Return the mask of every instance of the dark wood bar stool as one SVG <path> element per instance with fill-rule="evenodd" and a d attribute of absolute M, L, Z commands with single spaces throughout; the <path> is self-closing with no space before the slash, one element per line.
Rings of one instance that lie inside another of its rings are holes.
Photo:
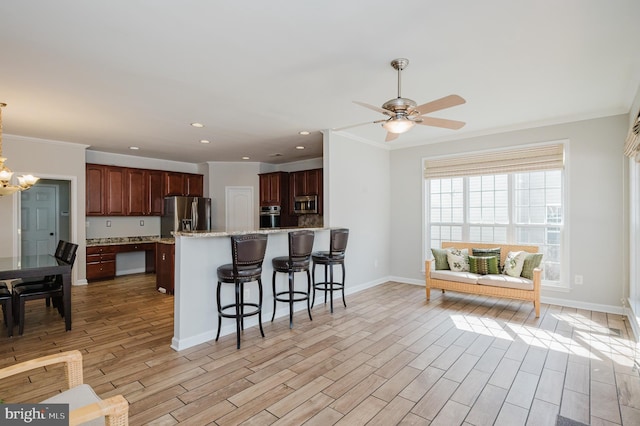
<path fill-rule="evenodd" d="M 293 308 L 294 302 L 303 301 L 307 300 L 307 309 L 310 320 L 312 320 L 310 306 L 311 278 L 309 270 L 311 253 L 313 248 L 314 236 L 314 232 L 309 230 L 302 230 L 298 231 L 293 231 L 288 233 L 288 244 L 289 256 L 276 257 L 272 259 L 273 273 L 272 284 L 274 299 L 273 315 L 271 321 L 275 319 L 276 306 L 276 302 L 284 302 L 289 304 L 289 315 L 290 323 L 289 328 L 293 328 Z M 296 272 L 306 272 L 307 276 L 307 291 L 295 290 L 295 285 L 294 276 Z M 276 292 L 276 272 L 288 273 L 288 289 L 284 291 Z"/>
<path fill-rule="evenodd" d="M 13 324 L 12 301 L 12 294 L 8 287 L 4 282 L 0 282 L 0 304 L 2 305 L 3 315 L 4 322 L 7 328 L 7 333 L 8 337 L 13 337 Z"/>
<path fill-rule="evenodd" d="M 312 253 L 313 267 L 312 276 L 313 274 L 313 295 L 311 307 L 313 307 L 315 300 L 315 290 L 319 290 L 324 292 L 324 302 L 326 305 L 327 299 L 327 293 L 330 293 L 330 309 L 333 314 L 333 292 L 341 289 L 343 303 L 346 308 L 346 302 L 344 294 L 345 274 L 345 269 L 344 262 L 349 233 L 349 230 L 344 228 L 330 230 L 330 249 L 328 252 L 324 251 Z M 315 282 L 315 271 L 316 265 L 324 265 L 324 282 Z M 334 273 L 333 266 L 340 265 L 342 269 L 342 282 L 334 282 Z"/>
<path fill-rule="evenodd" d="M 268 236 L 264 234 L 248 234 L 244 235 L 230 236 L 233 264 L 226 264 L 218 267 L 217 272 L 218 281 L 217 286 L 218 329 L 216 337 L 216 342 L 220 335 L 222 318 L 232 318 L 236 319 L 237 349 L 240 349 L 240 334 L 244 327 L 243 321 L 245 317 L 258 315 L 258 323 L 262 337 L 264 337 L 261 317 L 263 293 L 261 277 L 262 271 L 262 265 L 266 250 Z M 244 283 L 258 281 L 258 302 L 245 302 L 244 297 Z M 230 283 L 235 285 L 235 298 L 234 303 L 222 304 L 221 299 L 221 289 L 222 283 Z M 254 308 L 245 312 L 245 307 Z"/>

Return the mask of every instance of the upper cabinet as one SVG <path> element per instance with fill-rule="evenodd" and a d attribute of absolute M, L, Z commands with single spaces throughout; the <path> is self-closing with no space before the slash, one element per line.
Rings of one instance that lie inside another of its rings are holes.
<path fill-rule="evenodd" d="M 172 172 L 165 172 L 165 191 L 164 196 L 190 196 L 203 197 L 203 175 Z"/>
<path fill-rule="evenodd" d="M 169 195 L 180 195 L 203 196 L 203 175 L 122 167 L 91 164 L 86 164 L 86 215 L 91 216 L 158 216 L 162 215 L 164 196 Z"/>
<path fill-rule="evenodd" d="M 297 171 L 289 174 L 290 208 L 290 214 L 294 214 L 294 198 L 298 196 L 316 195 L 318 198 L 318 214 L 322 214 L 323 198 L 323 169 L 310 169 L 312 170 Z"/>
<path fill-rule="evenodd" d="M 260 198 L 260 206 L 279 206 L 284 210 L 285 206 L 283 204 L 288 203 L 288 173 L 284 172 L 273 172 L 273 173 L 259 174 Z"/>

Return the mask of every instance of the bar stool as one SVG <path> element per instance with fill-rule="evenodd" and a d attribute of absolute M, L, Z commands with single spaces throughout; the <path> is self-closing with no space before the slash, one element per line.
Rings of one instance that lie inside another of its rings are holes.
<path fill-rule="evenodd" d="M 230 236 L 233 263 L 220 266 L 217 270 L 217 288 L 218 330 L 216 337 L 216 342 L 220 336 L 222 318 L 234 318 L 236 322 L 237 342 L 237 349 L 240 349 L 240 333 L 244 326 L 243 321 L 245 317 L 258 315 L 258 323 L 262 337 L 264 337 L 261 315 L 263 294 L 261 278 L 263 262 L 266 250 L 268 236 L 264 233 Z M 221 283 L 232 283 L 235 287 L 235 299 L 234 303 L 222 305 L 221 300 Z M 258 302 L 245 302 L 244 297 L 244 283 L 257 281 L 259 297 Z M 245 311 L 246 307 L 255 308 L 247 312 Z"/>
<path fill-rule="evenodd" d="M 13 324 L 12 301 L 12 294 L 8 287 L 4 282 L 0 282 L 0 303 L 2 306 L 3 313 L 3 317 L 5 324 L 7 328 L 7 333 L 8 337 L 12 337 L 13 333 Z"/>
<path fill-rule="evenodd" d="M 293 303 L 306 300 L 308 313 L 310 320 L 312 320 L 310 305 L 311 283 L 311 278 L 309 270 L 311 253 L 313 248 L 314 236 L 314 232 L 309 230 L 302 230 L 298 231 L 293 231 L 288 233 L 288 244 L 289 256 L 276 257 L 272 259 L 273 273 L 272 284 L 274 299 L 273 315 L 271 321 L 274 321 L 276 310 L 276 301 L 289 303 L 289 315 L 290 323 L 289 328 L 293 327 Z M 307 276 L 307 291 L 295 290 L 294 279 L 295 272 L 306 272 Z M 276 272 L 288 273 L 288 289 L 284 291 L 276 292 Z"/>
<path fill-rule="evenodd" d="M 315 290 L 319 290 L 324 291 L 324 303 L 326 304 L 328 291 L 330 294 L 330 309 L 333 314 L 333 291 L 341 290 L 343 303 L 346 308 L 346 303 L 344 293 L 345 273 L 344 258 L 348 240 L 349 230 L 344 228 L 330 230 L 330 252 L 323 251 L 312 253 L 313 267 L 312 273 L 314 282 L 313 287 L 313 296 L 311 305 L 312 309 L 315 302 Z M 315 269 L 318 264 L 324 266 L 324 282 L 315 283 Z M 333 267 L 337 265 L 341 265 L 342 271 L 342 283 L 334 282 L 334 274 Z M 327 280 L 327 271 L 329 268 L 329 280 Z"/>

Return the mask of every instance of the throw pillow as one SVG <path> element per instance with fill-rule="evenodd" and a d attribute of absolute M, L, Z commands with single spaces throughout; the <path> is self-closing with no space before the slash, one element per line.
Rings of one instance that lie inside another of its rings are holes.
<path fill-rule="evenodd" d="M 516 277 L 520 277 L 522 271 L 525 258 L 527 253 L 523 251 L 518 251 L 516 252 L 509 252 L 505 260 L 505 263 L 503 269 L 503 273 L 510 276 Z"/>
<path fill-rule="evenodd" d="M 479 256 L 484 257 L 493 256 L 497 257 L 499 266 L 500 268 L 501 253 L 501 249 L 502 248 L 499 247 L 495 248 L 489 248 L 491 249 L 483 248 L 472 248 L 472 255 L 475 256 Z"/>
<path fill-rule="evenodd" d="M 543 255 L 542 253 L 527 253 L 523 264 L 523 268 L 521 274 L 522 277 L 532 280 L 533 278 L 533 270 L 538 267 L 541 263 Z"/>
<path fill-rule="evenodd" d="M 450 270 L 457 272 L 469 272 L 468 249 L 463 249 L 447 248 L 447 257 Z"/>
<path fill-rule="evenodd" d="M 445 249 L 431 248 L 432 254 L 435 261 L 435 270 L 449 270 L 450 268 L 448 263 L 447 254 L 447 250 Z"/>
<path fill-rule="evenodd" d="M 471 255 L 473 256 L 469 256 L 469 260 L 470 272 L 482 275 L 494 274 L 498 274 L 500 273 L 498 265 L 498 258 L 494 256 L 475 256 Z"/>

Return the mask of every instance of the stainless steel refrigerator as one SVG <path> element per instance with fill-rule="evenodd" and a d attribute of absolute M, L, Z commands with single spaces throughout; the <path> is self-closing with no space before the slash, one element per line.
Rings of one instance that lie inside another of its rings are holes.
<path fill-rule="evenodd" d="M 164 198 L 164 213 L 161 219 L 161 237 L 171 237 L 171 232 L 188 231 L 199 231 L 211 229 L 211 198 L 195 197 L 172 196 Z"/>

